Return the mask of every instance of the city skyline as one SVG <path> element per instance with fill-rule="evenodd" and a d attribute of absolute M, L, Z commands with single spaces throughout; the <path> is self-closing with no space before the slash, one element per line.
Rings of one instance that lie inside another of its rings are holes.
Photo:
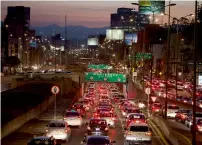
<path fill-rule="evenodd" d="M 134 8 L 138 11 L 137 6 L 135 6 L 131 5 L 131 1 L 123 2 L 110 2 L 106 1 L 100 2 L 95 1 L 81 2 L 76 1 L 74 2 L 70 1 L 52 2 L 54 1 L 48 2 L 46 1 L 42 2 L 34 1 L 36 2 L 30 1 L 22 1 L 14 2 L 8 1 L 5 1 L 1 2 L 2 6 L 1 21 L 3 21 L 6 15 L 8 6 L 23 6 L 30 7 L 31 9 L 31 23 L 30 21 L 31 26 L 46 26 L 54 24 L 61 26 L 64 26 L 64 19 L 66 14 L 67 16 L 67 24 L 68 26 L 72 25 L 76 25 L 88 27 L 92 28 L 95 27 L 102 27 L 109 26 L 110 24 L 110 14 L 112 13 L 116 13 L 117 9 L 118 8 L 123 7 L 130 8 Z M 194 2 L 192 1 L 187 2 L 189 1 L 183 2 L 184 1 L 182 1 L 175 2 L 177 5 L 171 8 L 171 15 L 174 17 L 180 17 L 194 12 Z M 162 16 L 164 17 L 160 19 L 162 23 L 166 23 L 167 19 L 167 16 Z M 166 14 L 167 12 L 167 7 L 166 9 Z"/>

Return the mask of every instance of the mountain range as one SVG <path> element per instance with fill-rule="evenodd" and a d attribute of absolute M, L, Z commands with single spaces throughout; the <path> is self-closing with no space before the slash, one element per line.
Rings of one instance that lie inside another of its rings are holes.
<path fill-rule="evenodd" d="M 85 39 L 90 35 L 106 34 L 106 29 L 110 28 L 108 27 L 94 28 L 90 28 L 82 26 L 66 26 L 66 33 L 67 39 L 71 40 L 72 39 L 76 39 L 81 40 Z M 65 37 L 65 26 L 62 27 L 55 24 L 52 25 L 40 27 L 35 26 L 31 26 L 31 29 L 35 29 L 36 31 L 36 35 L 40 35 L 49 37 L 54 35 L 60 33 L 62 37 Z"/>

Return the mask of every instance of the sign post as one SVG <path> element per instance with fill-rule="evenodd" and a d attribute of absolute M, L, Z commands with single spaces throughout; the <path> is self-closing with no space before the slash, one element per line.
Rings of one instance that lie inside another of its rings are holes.
<path fill-rule="evenodd" d="M 55 98 L 53 99 L 55 100 L 54 103 L 54 120 L 56 120 L 56 96 L 60 91 L 59 87 L 57 86 L 53 86 L 51 89 L 51 91 Z"/>
<path fill-rule="evenodd" d="M 149 116 L 149 105 L 150 97 L 149 96 L 151 92 L 151 89 L 149 88 L 145 88 L 145 93 L 147 94 L 148 98 L 148 102 L 147 106 L 148 118 Z"/>

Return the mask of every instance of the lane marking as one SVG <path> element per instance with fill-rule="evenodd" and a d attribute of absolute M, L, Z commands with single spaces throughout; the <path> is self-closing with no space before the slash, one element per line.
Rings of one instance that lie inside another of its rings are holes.
<path fill-rule="evenodd" d="M 173 130 L 173 132 L 174 132 L 180 136 L 181 138 L 185 140 L 185 143 L 186 141 L 189 145 L 193 145 L 192 144 L 191 140 L 187 137 L 181 134 L 182 133 L 177 133 L 179 132 Z"/>
<path fill-rule="evenodd" d="M 154 127 L 155 125 L 150 119 L 149 121 L 152 126 L 153 126 L 156 131 L 158 135 L 161 139 L 161 140 L 163 143 L 163 145 L 169 145 L 169 144 L 164 137 L 160 130 L 156 127 Z"/>

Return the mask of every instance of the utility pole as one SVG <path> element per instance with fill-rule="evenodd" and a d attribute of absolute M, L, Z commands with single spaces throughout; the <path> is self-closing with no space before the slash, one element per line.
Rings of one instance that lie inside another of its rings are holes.
<path fill-rule="evenodd" d="M 191 128 L 192 132 L 192 145 L 196 145 L 196 60 L 197 44 L 197 16 L 198 4 L 197 0 L 195 2 L 195 16 L 194 31 L 194 76 L 193 91 L 193 109 L 192 107 L 193 111 L 193 121 L 192 130 Z"/>
<path fill-rule="evenodd" d="M 66 23 L 66 14 L 65 16 L 65 41 L 64 45 L 65 57 L 65 67 L 67 67 L 67 51 L 66 44 L 67 46 L 66 42 L 67 40 L 66 31 L 66 26 L 67 28 Z"/>
<path fill-rule="evenodd" d="M 167 65 L 166 70 L 166 76 L 165 81 L 166 79 L 166 90 L 165 105 L 165 119 L 167 119 L 167 104 L 168 90 L 168 84 L 169 70 L 169 60 L 170 46 L 170 12 L 171 14 L 170 9 L 171 5 L 171 1 L 169 0 L 169 9 L 168 24 L 168 31 L 167 46 L 166 61 L 166 67 Z"/>
<path fill-rule="evenodd" d="M 177 50 L 176 48 L 176 54 L 175 58 L 176 62 L 175 61 L 176 65 L 176 71 L 175 69 L 176 73 L 175 75 L 176 75 L 175 89 L 176 91 L 176 98 L 177 96 L 177 89 L 178 75 L 178 51 L 179 47 L 178 49 L 179 45 L 178 47 L 179 35 L 179 21 L 177 18 L 177 31 L 176 42 L 176 46 Z"/>

